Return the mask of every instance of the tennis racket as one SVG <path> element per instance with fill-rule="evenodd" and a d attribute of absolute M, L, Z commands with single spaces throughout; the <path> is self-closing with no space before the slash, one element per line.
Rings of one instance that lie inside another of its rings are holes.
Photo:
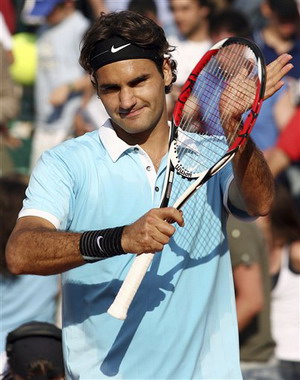
<path fill-rule="evenodd" d="M 173 206 L 178 209 L 182 208 L 191 195 L 228 163 L 234 156 L 241 145 L 245 143 L 254 125 L 263 101 L 265 86 L 266 71 L 264 58 L 258 47 L 251 41 L 243 38 L 233 37 L 221 41 L 214 45 L 202 58 L 189 76 L 181 91 L 173 111 L 173 118 L 170 133 L 168 161 L 165 180 L 162 194 L 161 207 L 166 207 L 169 202 L 171 193 L 180 183 L 181 189 L 180 195 Z M 153 259 L 153 253 L 147 253 L 137 255 L 114 301 L 108 310 L 109 314 L 119 319 L 125 319 L 130 305 Z"/>

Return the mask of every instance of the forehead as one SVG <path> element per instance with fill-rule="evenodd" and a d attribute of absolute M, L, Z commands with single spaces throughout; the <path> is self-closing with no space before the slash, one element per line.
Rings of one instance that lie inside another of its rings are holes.
<path fill-rule="evenodd" d="M 191 6 L 200 5 L 198 0 L 170 0 L 170 6 L 177 9 L 183 9 L 191 7 Z"/>
<path fill-rule="evenodd" d="M 134 59 L 130 60 L 124 60 L 105 65 L 98 70 L 97 69 L 96 75 L 99 85 L 110 83 L 118 83 L 127 82 L 132 80 L 140 76 L 147 75 L 159 75 L 158 70 L 154 62 L 148 59 Z"/>

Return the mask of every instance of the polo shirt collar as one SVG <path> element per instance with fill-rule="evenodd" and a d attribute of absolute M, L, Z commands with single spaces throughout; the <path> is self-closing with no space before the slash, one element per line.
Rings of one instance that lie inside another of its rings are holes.
<path fill-rule="evenodd" d="M 134 149 L 135 146 L 130 145 L 118 137 L 111 123 L 111 119 L 107 119 L 105 123 L 99 128 L 98 132 L 100 139 L 113 162 L 116 162 L 121 155 L 126 151 L 130 149 Z"/>

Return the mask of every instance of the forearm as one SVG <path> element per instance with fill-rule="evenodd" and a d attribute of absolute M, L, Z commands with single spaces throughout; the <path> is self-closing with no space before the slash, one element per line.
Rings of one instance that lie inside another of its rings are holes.
<path fill-rule="evenodd" d="M 290 159 L 285 152 L 280 149 L 276 147 L 268 154 L 267 159 L 268 164 L 273 175 L 275 177 L 282 171 L 290 165 Z"/>
<path fill-rule="evenodd" d="M 238 324 L 239 331 L 243 331 L 252 321 L 254 317 L 260 313 L 264 305 L 263 287 L 261 269 L 258 263 L 253 263 L 249 266 L 242 264 L 240 264 L 234 267 L 233 272 L 236 297 L 236 304 Z"/>
<path fill-rule="evenodd" d="M 255 308 L 255 303 L 254 305 L 246 299 L 243 299 L 243 297 L 237 297 L 236 300 L 237 317 L 238 325 L 239 332 L 243 331 L 252 321 L 255 316 L 257 315 L 260 310 L 260 308 L 259 307 Z"/>
<path fill-rule="evenodd" d="M 65 271 L 82 265 L 84 262 L 79 250 L 79 241 L 81 234 L 65 232 L 60 232 L 43 228 L 34 228 L 32 229 L 18 229 L 13 232 L 8 242 L 6 250 L 6 258 L 8 267 L 11 272 L 15 274 L 28 274 L 47 275 L 61 273 Z"/>
<path fill-rule="evenodd" d="M 274 183 L 272 175 L 261 151 L 257 149 L 255 145 L 251 139 L 248 139 L 244 146 L 240 148 L 233 160 L 233 166 L 236 185 L 245 203 L 247 212 L 251 215 L 256 216 L 267 215 L 272 205 L 274 194 Z"/>
<path fill-rule="evenodd" d="M 87 262 L 91 263 L 129 252 L 139 254 L 145 252 L 158 252 L 162 250 L 164 245 L 168 243 L 170 238 L 175 232 L 175 228 L 165 220 L 172 220 L 180 226 L 184 225 L 182 214 L 174 208 L 168 207 L 150 210 L 131 225 L 81 233 L 59 232 L 48 220 L 38 217 L 23 217 L 19 219 L 9 239 L 6 250 L 6 258 L 9 270 L 15 274 L 33 274 L 46 275 L 60 273 L 80 266 Z"/>

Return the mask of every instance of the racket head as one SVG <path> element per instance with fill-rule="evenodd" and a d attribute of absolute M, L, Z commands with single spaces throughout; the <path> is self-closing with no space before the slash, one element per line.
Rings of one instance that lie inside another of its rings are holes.
<path fill-rule="evenodd" d="M 232 37 L 223 40 L 214 45 L 202 58 L 194 68 L 182 89 L 174 108 L 172 122 L 175 129 L 175 138 L 170 148 L 171 159 L 177 172 L 185 178 L 196 178 L 203 173 L 213 168 L 220 170 L 246 140 L 254 125 L 264 98 L 266 72 L 265 61 L 262 53 L 256 44 L 250 40 L 244 38 Z M 233 128 L 223 129 L 233 119 L 238 121 Z"/>

